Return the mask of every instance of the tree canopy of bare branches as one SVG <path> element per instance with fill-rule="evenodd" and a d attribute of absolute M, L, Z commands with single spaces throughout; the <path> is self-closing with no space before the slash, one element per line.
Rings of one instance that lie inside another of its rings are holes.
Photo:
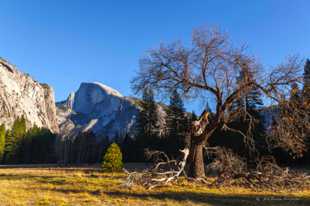
<path fill-rule="evenodd" d="M 263 67 L 252 57 L 246 54 L 243 48 L 234 48 L 226 35 L 214 29 L 201 29 L 193 31 L 192 44 L 189 48 L 179 43 L 174 43 L 166 45 L 162 45 L 157 49 L 152 50 L 140 61 L 140 69 L 132 82 L 134 90 L 138 92 L 147 87 L 153 88 L 157 94 L 167 94 L 177 89 L 182 94 L 184 98 L 210 98 L 214 104 L 214 114 L 205 121 L 205 112 L 200 118 L 199 122 L 194 122 L 192 131 L 188 133 L 186 149 L 190 151 L 187 162 L 189 176 L 200 178 L 205 175 L 203 153 L 203 149 L 209 138 L 216 129 L 222 128 L 243 134 L 246 143 L 251 147 L 253 143 L 253 139 L 250 127 L 247 132 L 243 132 L 235 128 L 230 128 L 229 125 L 234 119 L 241 115 L 246 116 L 250 121 L 248 122 L 254 122 L 254 118 L 242 108 L 234 109 L 233 106 L 234 101 L 240 100 L 252 90 L 256 88 L 262 91 L 266 97 L 276 102 L 283 102 L 287 97 L 288 92 L 292 83 L 300 81 L 300 61 L 294 57 L 290 58 L 284 63 L 268 71 L 264 71 Z M 283 132 L 274 134 L 282 135 L 285 130 L 287 135 L 283 139 L 275 138 L 275 141 L 279 140 L 282 142 L 293 141 L 294 143 L 285 145 L 288 147 L 301 148 L 304 142 L 300 135 L 293 135 L 296 128 L 287 128 L 280 126 Z M 241 82 L 237 77 L 241 72 L 244 75 Z M 299 152 L 304 151 L 301 149 L 292 149 L 293 152 Z"/>

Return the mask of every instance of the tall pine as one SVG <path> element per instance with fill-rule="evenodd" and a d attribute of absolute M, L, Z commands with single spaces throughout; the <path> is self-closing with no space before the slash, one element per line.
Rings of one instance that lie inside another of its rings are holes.
<path fill-rule="evenodd" d="M 14 152 L 14 144 L 12 132 L 13 131 L 9 130 L 6 132 L 5 141 L 4 153 L 3 162 L 6 163 L 11 163 L 13 159 L 15 153 Z"/>
<path fill-rule="evenodd" d="M 152 89 L 149 88 L 145 90 L 143 96 L 143 109 L 142 116 L 144 116 L 145 123 L 144 125 L 144 129 L 145 135 L 150 137 L 155 136 L 157 136 L 159 133 L 159 125 L 158 123 L 159 121 L 157 109 L 157 105 L 154 99 L 154 93 Z"/>
<path fill-rule="evenodd" d="M 307 59 L 304 68 L 304 82 L 303 89 L 302 93 L 303 105 L 305 108 L 310 108 L 310 59 Z M 308 151 L 305 157 L 306 160 L 309 164 L 310 160 L 310 131 L 307 135 L 307 145 Z"/>
<path fill-rule="evenodd" d="M 6 163 L 18 163 L 21 158 L 21 156 L 20 151 L 23 139 L 26 133 L 26 121 L 24 117 L 20 117 L 22 118 L 17 118 L 14 122 L 11 131 L 7 132 L 5 143 L 5 159 Z"/>
<path fill-rule="evenodd" d="M 5 139 L 6 133 L 5 126 L 3 123 L 0 127 L 0 162 L 2 162 L 4 154 L 5 143 Z"/>
<path fill-rule="evenodd" d="M 141 159 L 138 160 L 140 161 L 144 160 L 143 156 L 145 148 L 154 149 L 158 149 L 159 143 L 160 142 L 159 135 L 160 128 L 159 125 L 159 118 L 158 114 L 157 105 L 154 99 L 154 94 L 152 89 L 148 88 L 146 88 L 143 92 L 142 101 L 140 102 L 141 110 L 138 117 L 137 126 L 137 136 L 136 140 L 137 148 L 137 152 L 141 158 Z"/>
<path fill-rule="evenodd" d="M 232 127 L 240 130 L 244 133 L 252 134 L 255 141 L 254 145 L 260 150 L 264 152 L 266 146 L 264 137 L 265 130 L 263 124 L 263 118 L 261 115 L 259 110 L 262 108 L 263 104 L 262 95 L 259 89 L 253 86 L 250 91 L 245 94 L 241 94 L 241 98 L 233 103 L 233 109 L 239 109 L 245 111 L 249 114 L 255 119 L 254 124 L 250 132 L 248 130 L 250 122 L 249 118 L 246 116 L 241 116 L 232 123 Z M 253 75 L 248 73 L 249 72 L 245 67 L 244 70 L 240 72 L 239 76 L 237 79 L 237 84 L 242 84 L 245 82 L 245 78 L 254 78 Z M 227 135 L 239 136 L 239 139 L 243 139 L 243 137 L 236 133 L 232 134 Z M 243 147 L 237 146 L 235 147 L 241 149 Z M 241 142 L 243 141 L 238 141 Z"/>
<path fill-rule="evenodd" d="M 186 115 L 184 105 L 182 100 L 177 90 L 174 90 L 171 95 L 170 100 L 170 104 L 167 111 L 167 120 L 166 118 L 168 135 L 167 138 L 167 143 L 165 147 L 168 154 L 175 156 L 179 153 L 178 152 L 182 147 L 184 143 L 185 134 L 189 125 L 189 121 Z"/>
<path fill-rule="evenodd" d="M 21 117 L 16 119 L 13 124 L 12 129 L 12 134 L 16 139 L 17 142 L 25 135 L 26 131 L 26 121 L 24 117 L 23 116 Z"/>
<path fill-rule="evenodd" d="M 303 94 L 304 100 L 310 104 L 310 61 L 308 58 L 307 60 L 304 67 L 304 81 Z"/>
<path fill-rule="evenodd" d="M 254 111 L 262 106 L 263 106 L 263 102 L 261 96 L 262 95 L 259 89 L 255 87 L 254 87 L 246 94 L 241 94 L 242 96 L 239 100 L 235 101 L 234 104 L 235 109 L 241 108 L 246 110 L 249 111 Z M 241 71 L 237 79 L 237 84 L 242 84 L 244 81 L 245 76 L 251 76 L 246 78 L 253 78 L 251 74 L 245 74 L 248 72 L 245 68 L 243 71 Z"/>

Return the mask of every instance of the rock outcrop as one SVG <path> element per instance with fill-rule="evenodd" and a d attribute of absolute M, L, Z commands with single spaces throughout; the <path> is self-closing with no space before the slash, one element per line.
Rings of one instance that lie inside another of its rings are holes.
<path fill-rule="evenodd" d="M 46 84 L 40 83 L 34 80 L 27 74 L 20 72 L 16 67 L 4 60 L 0 58 L 0 124 L 5 124 L 7 128 L 11 127 L 15 119 L 24 115 L 28 127 L 35 126 L 47 128 L 56 133 L 59 131 L 56 114 L 56 108 L 53 89 Z"/>
<path fill-rule="evenodd" d="M 58 122 L 60 129 L 60 134 L 64 137 L 74 136 L 80 132 L 92 131 L 98 136 L 103 136 L 110 139 L 116 137 L 116 136 L 121 137 L 127 134 L 134 134 L 135 126 L 139 112 L 139 107 L 135 99 L 129 97 L 125 97 L 117 91 L 107 86 L 97 82 L 93 83 L 82 83 L 77 91 L 77 92 L 70 94 L 66 101 L 57 103 L 57 108 Z"/>

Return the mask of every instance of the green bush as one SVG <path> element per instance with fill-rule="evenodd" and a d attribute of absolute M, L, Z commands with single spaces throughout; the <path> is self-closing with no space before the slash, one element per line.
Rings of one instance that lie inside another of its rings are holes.
<path fill-rule="evenodd" d="M 119 146 L 115 143 L 114 143 L 109 146 L 109 147 L 103 158 L 102 167 L 103 171 L 110 172 L 114 172 L 121 171 L 123 167 L 122 157 L 122 153 Z"/>

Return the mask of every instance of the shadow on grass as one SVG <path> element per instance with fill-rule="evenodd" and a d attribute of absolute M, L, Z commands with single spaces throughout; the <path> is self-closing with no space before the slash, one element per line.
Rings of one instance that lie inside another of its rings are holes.
<path fill-rule="evenodd" d="M 189 201 L 193 203 L 202 204 L 206 204 L 212 206 L 310 206 L 310 198 L 306 198 L 302 199 L 282 197 L 268 196 L 233 196 L 217 195 L 205 193 L 193 192 L 175 192 L 153 193 L 142 193 L 120 192 L 107 192 L 106 194 L 112 197 L 119 198 L 133 198 L 149 200 L 149 199 L 166 200 L 170 200 L 182 202 L 187 203 L 184 201 Z"/>
<path fill-rule="evenodd" d="M 30 179 L 47 178 L 57 178 L 57 176 L 53 176 L 39 175 L 17 174 L 0 174 L 0 180 L 13 180 Z"/>
<path fill-rule="evenodd" d="M 55 176 L 41 175 L 34 175 L 16 174 L 0 174 L 0 181 L 3 180 L 20 180 L 27 179 L 32 180 L 32 181 L 41 183 L 46 184 L 62 185 L 66 184 L 66 179 L 62 177 Z"/>
<path fill-rule="evenodd" d="M 95 196 L 97 197 L 102 195 L 103 193 L 104 192 L 100 189 L 86 188 L 55 188 L 51 189 L 47 188 L 40 188 L 40 190 L 45 191 L 51 191 L 59 193 L 63 193 L 67 195 L 70 194 L 75 194 L 77 195 L 87 193 L 90 195 Z"/>
<path fill-rule="evenodd" d="M 96 181 L 93 180 L 95 180 L 99 178 L 101 180 L 107 180 L 107 184 L 112 184 L 108 181 L 114 180 L 118 180 L 123 177 L 121 175 L 117 174 L 113 175 L 105 173 L 98 173 L 88 172 L 82 171 L 86 175 L 79 179 L 81 177 L 70 176 L 72 177 L 68 178 L 62 175 L 53 176 L 51 175 L 19 174 L 0 174 L 0 181 L 3 180 L 11 181 L 28 180 L 42 184 L 51 184 L 57 186 L 70 185 L 79 184 L 83 185 L 85 184 L 89 186 L 96 186 L 105 185 L 104 182 Z M 86 181 L 92 179 L 93 181 Z M 59 192 L 63 192 L 65 191 L 61 191 Z"/>

